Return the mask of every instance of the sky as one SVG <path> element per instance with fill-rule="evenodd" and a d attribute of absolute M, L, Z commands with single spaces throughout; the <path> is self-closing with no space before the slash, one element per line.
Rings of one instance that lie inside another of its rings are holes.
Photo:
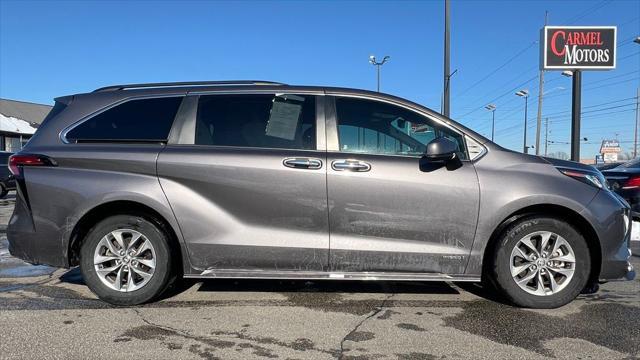
<path fill-rule="evenodd" d="M 392 57 L 382 68 L 381 91 L 403 97 L 440 111 L 443 77 L 444 1 L 234 1 L 22 1 L 0 0 L 0 97 L 49 104 L 58 96 L 89 91 L 108 84 L 168 81 L 247 79 L 273 80 L 292 84 L 339 86 L 376 90 L 376 68 L 368 63 L 369 55 Z M 626 153 L 632 151 L 637 91 L 640 86 L 640 45 L 631 41 L 640 34 L 640 1 L 626 0 L 564 1 L 491 1 L 451 0 L 451 71 L 457 70 L 451 79 L 451 118 L 487 136 L 491 137 L 491 114 L 483 107 L 489 103 L 496 104 L 496 143 L 521 152 L 523 146 L 524 100 L 513 94 L 520 89 L 530 90 L 528 113 L 528 145 L 535 143 L 538 92 L 539 34 L 548 10 L 548 25 L 614 25 L 618 27 L 617 69 L 608 71 L 583 72 L 582 123 L 582 158 L 594 158 L 602 140 L 619 138 Z M 556 71 L 545 72 L 542 119 L 549 118 L 548 153 L 569 152 L 571 89 L 571 80 Z M 541 150 L 544 154 L 545 127 L 543 119 Z"/>

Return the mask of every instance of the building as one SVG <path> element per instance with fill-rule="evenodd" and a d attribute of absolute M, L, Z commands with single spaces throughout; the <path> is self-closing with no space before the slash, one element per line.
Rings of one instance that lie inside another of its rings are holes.
<path fill-rule="evenodd" d="M 39 104 L 5 99 L 0 99 L 0 151 L 18 152 L 22 148 L 35 132 L 52 107 L 48 105 Z"/>

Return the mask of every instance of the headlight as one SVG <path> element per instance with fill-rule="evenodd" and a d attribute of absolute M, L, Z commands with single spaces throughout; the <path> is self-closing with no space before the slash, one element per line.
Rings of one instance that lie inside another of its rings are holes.
<path fill-rule="evenodd" d="M 630 222 L 628 210 L 623 213 L 623 218 L 625 229 L 625 233 L 624 231 L 625 236 L 627 235 L 629 230 L 630 230 Z"/>
<path fill-rule="evenodd" d="M 565 175 L 573 178 L 584 183 L 594 186 L 601 189 L 605 187 L 605 181 L 603 176 L 599 176 L 598 174 L 590 172 L 564 168 L 558 168 L 559 171 Z"/>

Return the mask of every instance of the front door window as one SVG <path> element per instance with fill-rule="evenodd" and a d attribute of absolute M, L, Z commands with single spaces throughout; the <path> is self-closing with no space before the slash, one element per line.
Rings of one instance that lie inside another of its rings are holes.
<path fill-rule="evenodd" d="M 463 140 L 461 135 L 426 118 L 412 111 L 385 103 L 353 98 L 337 98 L 336 103 L 339 143 L 340 152 L 412 156 L 422 156 L 428 143 L 438 137 L 446 137 L 457 143 L 459 147 L 459 154 L 461 159 L 467 158 Z"/>

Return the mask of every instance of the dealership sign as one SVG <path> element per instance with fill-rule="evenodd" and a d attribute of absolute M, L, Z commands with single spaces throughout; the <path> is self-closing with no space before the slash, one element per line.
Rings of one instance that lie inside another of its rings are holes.
<path fill-rule="evenodd" d="M 617 32 L 615 26 L 600 26 L 596 27 L 582 26 L 545 26 L 542 31 L 542 68 L 547 70 L 551 69 L 562 70 L 589 69 L 597 70 L 614 69 L 616 64 L 616 36 Z"/>
<path fill-rule="evenodd" d="M 614 139 L 612 140 L 603 140 L 601 146 L 600 153 L 604 154 L 611 153 L 616 153 L 616 154 L 621 152 L 621 148 L 620 143 L 618 140 Z"/>

